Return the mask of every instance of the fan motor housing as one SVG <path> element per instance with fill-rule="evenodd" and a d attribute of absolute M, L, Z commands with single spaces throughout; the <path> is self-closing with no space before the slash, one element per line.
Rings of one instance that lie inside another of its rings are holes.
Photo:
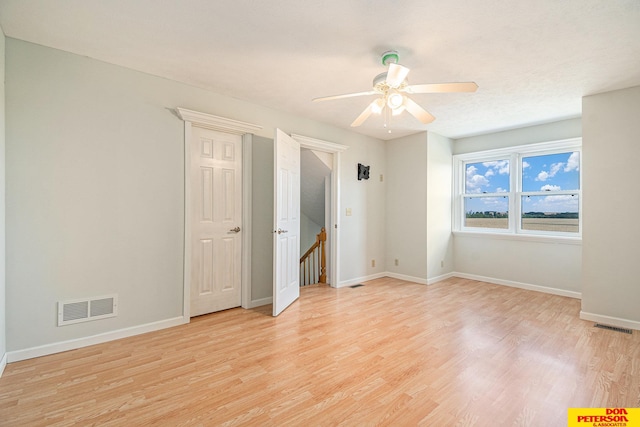
<path fill-rule="evenodd" d="M 387 77 L 387 71 L 379 74 L 374 78 L 372 83 L 373 89 L 381 93 L 387 92 L 390 88 L 386 81 Z M 406 79 L 396 88 L 399 90 L 403 89 L 408 86 L 408 82 Z"/>

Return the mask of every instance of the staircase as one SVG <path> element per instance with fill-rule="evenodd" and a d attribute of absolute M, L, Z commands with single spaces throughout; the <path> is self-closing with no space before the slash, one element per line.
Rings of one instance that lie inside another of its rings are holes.
<path fill-rule="evenodd" d="M 318 283 L 326 283 L 326 256 L 325 252 L 326 232 L 325 228 L 323 227 L 316 237 L 316 241 L 305 253 L 300 259 L 300 286 L 305 286 Z"/>

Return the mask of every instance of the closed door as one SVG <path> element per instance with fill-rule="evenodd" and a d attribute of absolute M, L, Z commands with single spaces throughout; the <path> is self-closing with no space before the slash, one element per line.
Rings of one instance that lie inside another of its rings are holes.
<path fill-rule="evenodd" d="M 299 239 L 300 223 L 300 144 L 282 131 L 277 129 L 274 147 L 275 169 L 274 214 L 274 277 L 273 300 L 273 316 L 277 316 L 299 297 L 299 269 L 300 243 Z"/>
<path fill-rule="evenodd" d="M 191 316 L 195 316 L 241 306 L 241 258 L 242 180 L 241 164 L 242 148 L 240 136 L 194 127 L 190 144 L 191 168 L 192 237 L 191 242 L 192 263 L 191 268 Z"/>

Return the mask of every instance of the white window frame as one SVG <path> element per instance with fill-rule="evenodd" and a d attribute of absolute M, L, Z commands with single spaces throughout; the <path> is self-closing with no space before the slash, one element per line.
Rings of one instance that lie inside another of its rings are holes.
<path fill-rule="evenodd" d="M 453 232 L 458 233 L 499 236 L 505 238 L 513 237 L 525 239 L 540 239 L 544 240 L 553 239 L 581 241 L 582 231 L 582 178 L 584 172 L 582 168 L 582 137 L 563 140 L 523 145 L 454 155 L 453 160 Z M 522 192 L 522 158 L 527 157 L 557 154 L 568 152 L 580 152 L 580 182 L 578 190 L 571 190 Z M 530 230 L 522 229 L 521 224 L 522 196 L 545 196 L 563 194 L 573 194 L 579 196 L 579 233 Z M 476 196 L 464 193 L 465 187 L 466 165 L 470 163 L 477 163 L 496 160 L 509 160 L 509 192 L 503 193 L 483 193 Z M 507 229 L 468 227 L 463 226 L 465 221 L 464 202 L 465 197 L 509 197 L 509 217 Z"/>

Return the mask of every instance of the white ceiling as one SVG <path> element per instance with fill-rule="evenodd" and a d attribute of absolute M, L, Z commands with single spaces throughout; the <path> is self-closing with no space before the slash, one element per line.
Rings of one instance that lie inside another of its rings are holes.
<path fill-rule="evenodd" d="M 355 0 L 351 1 L 311 0 L 187 0 L 0 0 L 0 23 L 7 36 L 41 44 L 206 88 L 212 91 L 346 128 L 372 100 L 369 96 L 312 104 L 311 98 L 370 90 L 373 77 L 386 69 L 380 63 L 380 53 L 390 49 L 399 50 L 401 64 L 410 68 L 409 83 L 475 81 L 479 86 L 477 93 L 413 95 L 414 99 L 437 118 L 433 123 L 425 126 L 406 113 L 392 120 L 392 134 L 383 129 L 380 117 L 372 117 L 356 131 L 385 140 L 425 130 L 454 138 L 581 116 L 581 96 L 640 84 L 640 0 Z"/>

